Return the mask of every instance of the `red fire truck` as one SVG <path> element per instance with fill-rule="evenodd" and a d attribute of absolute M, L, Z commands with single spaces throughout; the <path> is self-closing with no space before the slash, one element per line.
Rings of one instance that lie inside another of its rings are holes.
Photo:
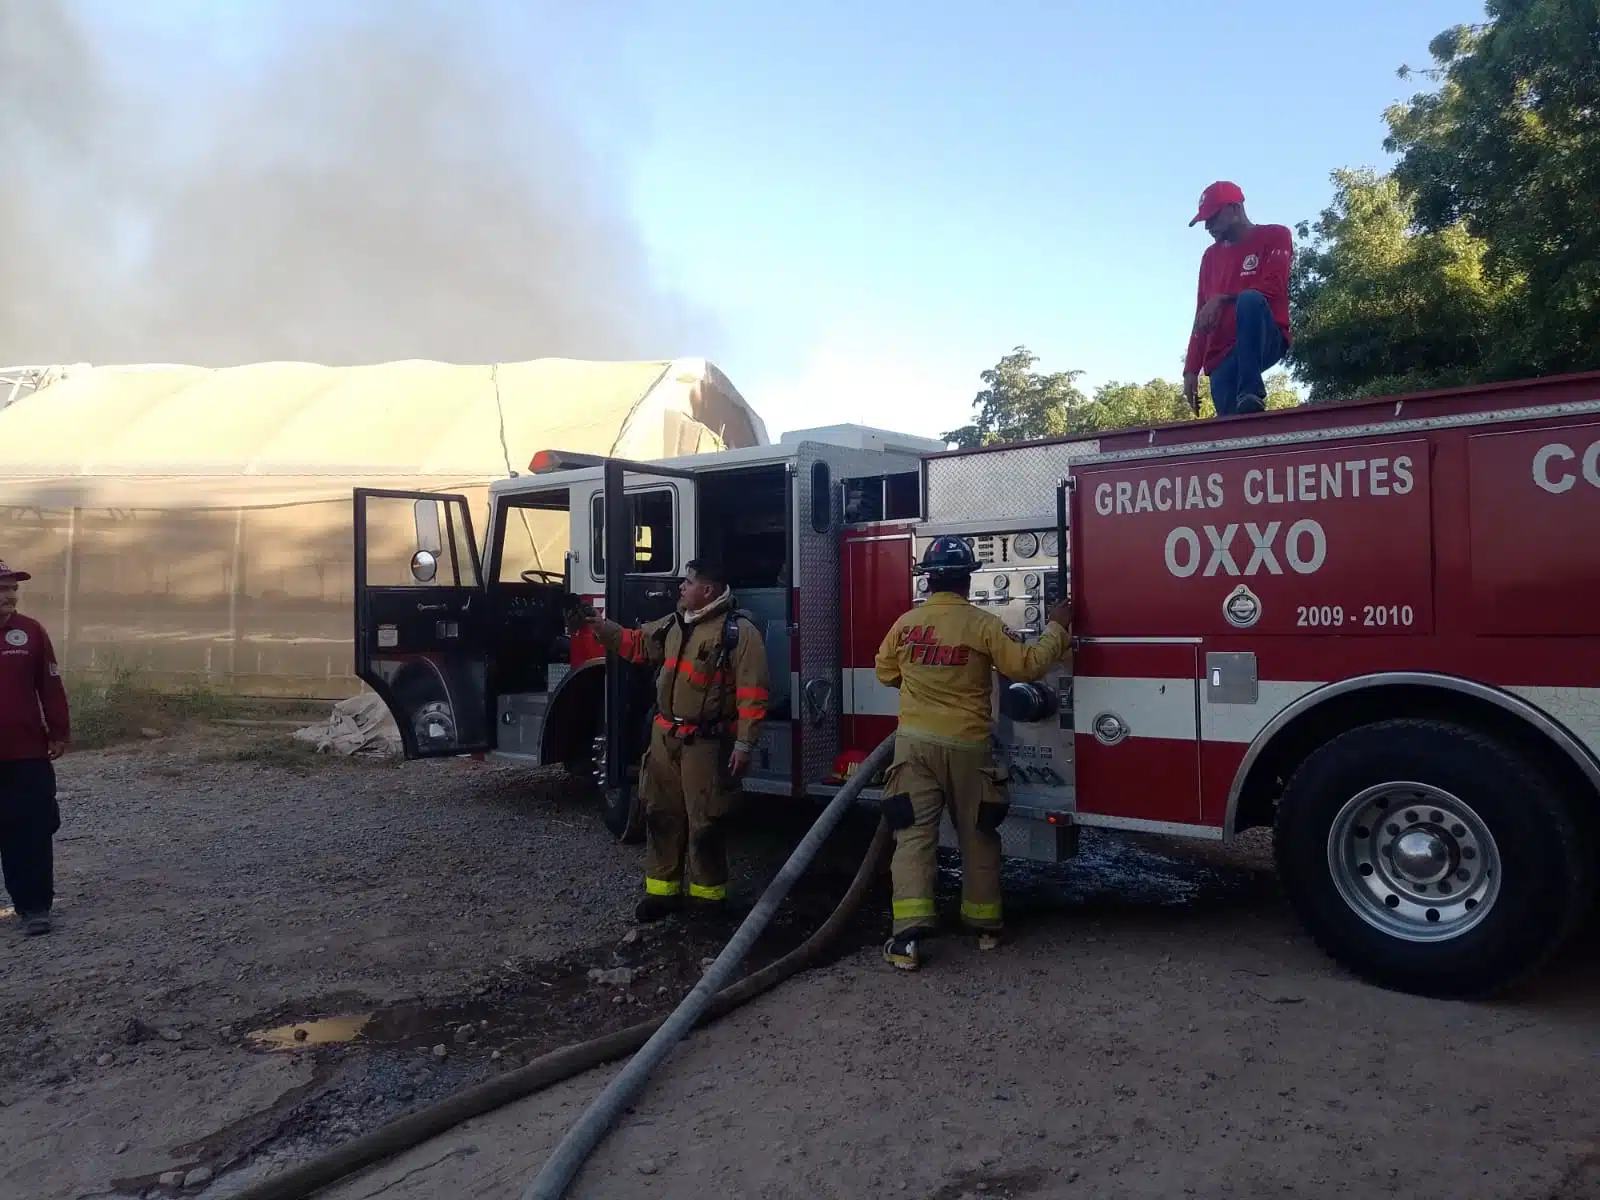
<path fill-rule="evenodd" d="M 1484 994 L 1524 976 L 1558 947 L 1591 905 L 1600 807 L 1600 373 L 1317 407 L 1079 438 L 946 452 L 918 440 L 848 426 L 794 434 L 778 445 L 649 464 L 542 454 L 530 474 L 493 485 L 486 565 L 480 562 L 464 498 L 358 491 L 358 669 L 394 710 L 409 756 L 482 752 L 598 772 L 604 822 L 619 837 L 639 834 L 630 776 L 648 713 L 648 679 L 560 630 L 562 597 L 574 591 L 627 622 L 670 611 L 684 560 L 702 551 L 733 565 L 739 602 L 763 623 L 773 664 L 789 663 L 746 791 L 791 797 L 830 794 L 850 764 L 893 729 L 897 697 L 877 682 L 871 662 L 884 629 L 919 596 L 911 566 L 929 538 L 950 532 L 969 538 L 981 562 L 971 596 L 1028 639 L 1065 584 L 1074 610 L 1075 661 L 1039 683 L 997 681 L 995 739 L 1012 772 L 1012 811 L 1001 832 L 1009 855 L 1053 862 L 1072 856 L 1080 826 L 1228 841 L 1250 827 L 1272 826 L 1281 884 L 1318 944 L 1357 973 L 1385 985 L 1439 997 Z M 561 574 L 504 576 L 502 548 L 521 506 L 569 511 L 571 546 Z M 414 555 L 412 579 L 373 585 L 372 514 L 376 505 L 408 505 L 418 518 L 415 548 L 390 539 L 389 553 Z M 604 564 L 632 558 L 632 571 L 606 573 Z"/>

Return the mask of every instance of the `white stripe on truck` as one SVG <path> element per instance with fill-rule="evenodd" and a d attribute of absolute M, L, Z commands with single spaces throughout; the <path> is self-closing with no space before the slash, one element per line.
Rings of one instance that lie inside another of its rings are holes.
<path fill-rule="evenodd" d="M 1248 745 L 1278 713 L 1324 684 L 1316 681 L 1260 681 L 1255 704 L 1215 704 L 1208 701 L 1202 681 L 1167 678 L 1077 676 L 1074 681 L 1075 733 L 1091 735 L 1095 717 L 1111 711 L 1129 725 L 1129 736 L 1189 740 L 1196 738 L 1196 708 L 1198 703 L 1199 736 L 1204 741 Z M 1503 689 L 1549 714 L 1600 759 L 1600 688 L 1560 687 L 1536 685 L 1503 685 Z M 843 668 L 843 713 L 895 717 L 899 711 L 899 692 L 879 682 L 872 667 Z"/>

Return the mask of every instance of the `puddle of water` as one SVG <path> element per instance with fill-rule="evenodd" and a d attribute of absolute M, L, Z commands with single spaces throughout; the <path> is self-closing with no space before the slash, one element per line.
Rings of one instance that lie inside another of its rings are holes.
<path fill-rule="evenodd" d="M 1085 830 L 1078 856 L 1057 865 L 1007 859 L 1002 867 L 1002 880 L 1009 906 L 1016 912 L 1058 910 L 1091 904 L 1121 907 L 1182 907 L 1235 894 L 1256 882 L 1249 872 L 1182 861 L 1115 836 Z M 938 875 L 940 891 L 951 894 L 959 892 L 959 858 L 950 850 L 941 850 Z"/>
<path fill-rule="evenodd" d="M 291 1024 L 251 1032 L 247 1036 L 252 1043 L 272 1049 L 295 1049 L 353 1041 L 372 1019 L 373 1014 L 336 1016 Z"/>

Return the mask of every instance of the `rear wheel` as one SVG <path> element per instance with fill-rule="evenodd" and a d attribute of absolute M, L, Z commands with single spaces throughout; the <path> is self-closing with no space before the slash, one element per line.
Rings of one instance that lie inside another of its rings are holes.
<path fill-rule="evenodd" d="M 1331 956 L 1360 975 L 1385 987 L 1442 998 L 1478 997 L 1503 989 L 1536 969 L 1563 941 L 1587 908 L 1592 882 L 1590 860 L 1567 796 L 1534 762 L 1474 730 L 1440 721 L 1397 719 L 1351 729 L 1317 750 L 1294 772 L 1279 803 L 1276 827 L 1276 861 L 1285 892 L 1314 938 Z"/>

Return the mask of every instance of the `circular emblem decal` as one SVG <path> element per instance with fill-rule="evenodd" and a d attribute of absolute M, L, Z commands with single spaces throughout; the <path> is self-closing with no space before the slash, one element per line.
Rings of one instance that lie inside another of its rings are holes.
<path fill-rule="evenodd" d="M 1241 584 L 1228 595 L 1223 604 L 1223 614 L 1228 623 L 1235 628 L 1244 629 L 1252 627 L 1259 621 L 1262 611 L 1261 601 L 1246 585 Z"/>
<path fill-rule="evenodd" d="M 1104 712 L 1095 717 L 1091 725 L 1095 738 L 1106 746 L 1117 744 L 1128 735 L 1129 729 L 1126 723 L 1114 713 Z"/>
<path fill-rule="evenodd" d="M 1259 264 L 1258 256 L 1254 254 L 1250 254 L 1244 260 L 1242 266 L 1242 270 L 1246 272 L 1255 271 Z"/>
<path fill-rule="evenodd" d="M 27 632 L 20 628 L 12 628 L 5 633 L 5 641 L 10 645 L 14 647 L 20 647 L 24 646 L 28 643 L 29 639 Z"/>

